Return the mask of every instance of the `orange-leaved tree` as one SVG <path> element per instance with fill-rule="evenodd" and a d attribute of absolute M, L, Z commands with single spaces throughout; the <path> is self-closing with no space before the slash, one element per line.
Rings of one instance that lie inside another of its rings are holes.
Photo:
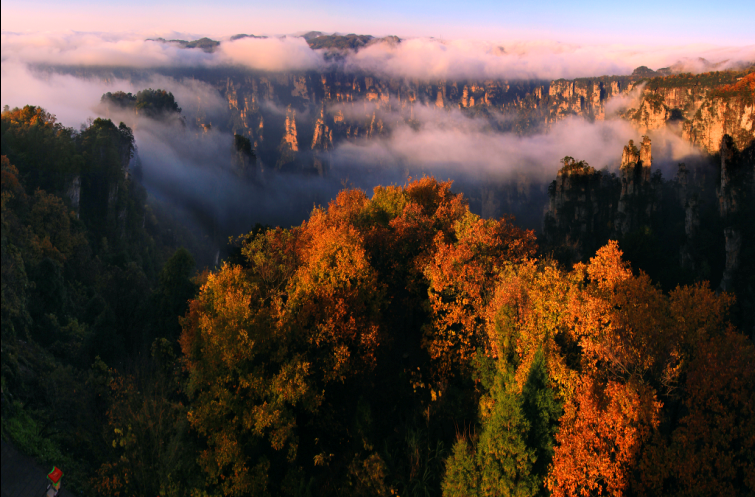
<path fill-rule="evenodd" d="M 589 495 L 597 494 L 622 495 L 630 486 L 633 469 L 638 459 L 643 442 L 647 441 L 658 424 L 658 411 L 660 406 L 651 389 L 639 384 L 610 381 L 604 384 L 586 375 L 581 381 L 574 395 L 566 405 L 564 416 L 560 419 L 561 427 L 556 438 L 558 445 L 555 450 L 552 468 L 547 483 L 554 496 Z"/>
<path fill-rule="evenodd" d="M 732 330 L 716 336 L 698 346 L 689 364 L 686 379 L 678 388 L 684 392 L 683 400 L 679 402 L 675 412 L 682 413 L 679 420 L 670 420 L 670 434 L 658 433 L 653 442 L 644 452 L 640 465 L 638 488 L 645 493 L 660 495 L 712 495 L 731 496 L 755 493 L 755 435 L 755 348 L 749 339 L 736 331 Z"/>
<path fill-rule="evenodd" d="M 682 389 L 684 379 L 690 376 L 695 359 L 711 340 L 723 337 L 726 324 L 726 312 L 732 300 L 727 294 L 716 295 L 703 284 L 678 288 L 665 296 L 645 274 L 633 275 L 614 241 L 598 251 L 588 265 L 577 265 L 573 272 L 585 279 L 581 290 L 571 295 L 564 321 L 565 330 L 580 347 L 579 380 L 574 396 L 567 397 L 552 468 L 547 483 L 554 495 L 605 493 L 616 495 L 657 487 L 658 476 L 651 476 L 648 460 L 656 460 L 655 466 L 677 464 L 652 449 L 664 438 L 658 429 L 662 422 L 673 427 L 677 421 L 674 406 L 691 393 L 689 384 Z M 673 408 L 664 408 L 668 402 Z"/>
<path fill-rule="evenodd" d="M 521 389 L 526 381 L 535 356 L 540 350 L 547 357 L 548 374 L 559 398 L 563 400 L 573 393 L 577 372 L 568 364 L 570 349 L 574 348 L 566 331 L 564 323 L 568 315 L 568 306 L 575 293 L 579 291 L 578 278 L 558 268 L 554 261 L 539 261 L 531 259 L 518 264 L 505 264 L 497 276 L 495 291 L 484 311 L 486 337 L 490 347 L 488 353 L 509 367 L 514 367 L 516 381 Z M 572 362 L 579 362 L 572 357 Z"/>
<path fill-rule="evenodd" d="M 471 214 L 462 195 L 451 192 L 451 183 L 425 177 L 402 186 L 377 187 L 371 199 L 359 190 L 344 190 L 325 208 L 315 208 L 307 221 L 292 229 L 273 229 L 244 238 L 241 265 L 226 265 L 209 276 L 184 319 L 181 343 L 189 376 L 190 422 L 208 446 L 199 459 L 210 484 L 229 496 L 278 490 L 281 484 L 316 475 L 322 491 L 332 491 L 338 477 L 327 472 L 367 461 L 377 468 L 382 464 L 366 438 L 352 460 L 342 447 L 354 445 L 355 432 L 343 421 L 356 414 L 351 392 L 362 392 L 380 357 L 397 357 L 382 351 L 393 342 L 401 341 L 400 355 L 422 357 L 420 328 L 427 315 L 428 286 L 456 284 L 454 274 L 440 274 L 451 266 L 442 262 L 457 257 L 456 266 L 470 265 L 457 291 L 482 298 L 476 308 L 481 309 L 491 284 L 485 280 L 506 262 L 534 254 L 534 235 L 516 228 L 509 220 L 485 221 Z M 401 371 L 387 366 L 380 375 L 400 375 Z M 365 485 L 384 488 L 378 480 Z M 384 470 L 367 472 L 379 476 Z"/>
<path fill-rule="evenodd" d="M 384 294 L 366 255 L 361 234 L 349 223 L 342 222 L 343 196 L 326 209 L 314 209 L 309 221 L 296 228 L 269 230 L 247 239 L 243 248 L 245 266 L 225 264 L 218 272 L 210 274 L 184 320 L 181 343 L 189 373 L 187 392 L 191 398 L 190 423 L 208 444 L 199 460 L 212 486 L 217 485 L 225 495 L 262 494 L 268 490 L 270 465 L 277 462 L 296 467 L 299 442 L 297 418 L 318 413 L 330 384 L 347 382 L 374 368 L 376 350 L 380 342 L 378 325 Z M 315 457 L 314 463 L 326 461 L 331 455 L 326 451 Z"/>
<path fill-rule="evenodd" d="M 424 344 L 433 359 L 437 361 L 439 376 L 448 376 L 456 370 L 466 371 L 476 350 L 487 351 L 489 347 L 485 327 L 485 309 L 494 294 L 498 274 L 513 263 L 520 263 L 536 253 L 534 234 L 516 227 L 511 219 L 485 220 L 468 212 L 456 221 L 449 236 L 439 231 L 434 240 L 435 248 L 433 255 L 424 267 L 424 273 L 429 283 L 429 304 L 431 312 L 431 323 L 425 327 Z"/>

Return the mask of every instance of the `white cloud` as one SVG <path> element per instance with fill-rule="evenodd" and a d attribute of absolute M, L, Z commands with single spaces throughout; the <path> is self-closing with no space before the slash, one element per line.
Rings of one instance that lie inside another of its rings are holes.
<path fill-rule="evenodd" d="M 275 72 L 314 70 L 324 68 L 326 64 L 321 53 L 311 50 L 303 38 L 295 37 L 270 37 L 268 38 L 244 38 L 233 41 L 228 41 L 221 44 L 218 52 L 218 62 L 241 65 L 254 69 Z"/>
<path fill-rule="evenodd" d="M 647 84 L 643 83 L 633 88 L 627 93 L 614 96 L 606 102 L 605 109 L 606 115 L 615 117 L 619 112 L 632 108 L 638 108 L 642 99 L 642 92 Z"/>
<path fill-rule="evenodd" d="M 713 63 L 723 63 L 721 69 L 743 61 L 755 62 L 755 46 L 719 47 L 708 45 L 670 46 L 585 45 L 560 43 L 551 41 L 522 41 L 486 42 L 466 40 L 443 41 L 430 38 L 404 39 L 400 44 L 375 43 L 355 53 L 349 53 L 343 62 L 345 69 L 371 72 L 390 76 L 426 79 L 439 78 L 478 79 L 494 78 L 515 79 L 555 79 L 631 73 L 634 68 L 643 65 L 656 69 L 677 64 L 685 70 L 698 71 L 705 68 L 698 58 L 703 57 Z M 97 66 L 119 66 L 139 68 L 172 67 L 212 67 L 221 65 L 237 65 L 263 71 L 300 71 L 325 69 L 332 62 L 327 62 L 322 51 L 312 51 L 301 37 L 244 38 L 233 41 L 225 39 L 213 54 L 197 49 L 182 49 L 178 45 L 145 40 L 150 37 L 139 33 L 114 34 L 69 32 L 33 34 L 2 33 L 2 62 L 15 61 L 34 64 Z M 190 39 L 199 37 L 172 32 L 163 37 Z"/>
<path fill-rule="evenodd" d="M 212 62 L 213 56 L 200 50 L 183 50 L 176 44 L 169 44 L 146 40 L 138 35 L 112 35 L 89 33 L 37 34 L 18 34 L 2 33 L 2 62 L 13 60 L 31 64 L 43 64 L 83 66 L 118 66 L 142 68 L 173 66 L 189 66 L 204 65 Z"/>
<path fill-rule="evenodd" d="M 614 45 L 604 46 L 565 44 L 547 41 L 531 42 L 507 42 L 495 43 L 461 40 L 444 41 L 428 38 L 416 38 L 403 41 L 399 44 L 375 43 L 348 57 L 346 64 L 347 69 L 355 69 L 401 77 L 421 78 L 478 79 L 494 78 L 515 79 L 551 79 L 630 74 L 634 68 L 644 65 L 656 69 L 682 62 L 681 68 L 692 71 L 705 70 L 698 58 L 703 57 L 714 63 L 727 61 L 720 68 L 729 67 L 738 62 L 755 61 L 755 46 L 739 47 L 715 47 L 698 45 L 677 47 L 634 46 Z"/>
<path fill-rule="evenodd" d="M 639 133 L 626 121 L 615 119 L 591 123 L 579 117 L 575 117 L 555 123 L 548 132 L 525 136 L 492 131 L 487 120 L 466 118 L 458 111 L 439 111 L 429 107 L 416 107 L 415 116 L 421 123 L 418 129 L 405 125 L 397 125 L 387 137 L 343 143 L 334 152 L 335 163 L 345 167 L 350 164 L 384 168 L 399 167 L 409 171 L 419 171 L 450 177 L 491 178 L 497 180 L 508 180 L 514 174 L 527 176 L 536 181 L 549 181 L 554 178 L 563 157 L 568 155 L 587 162 L 598 170 L 606 167 L 614 171 L 618 168 L 623 148 L 632 137 L 639 142 Z M 650 134 L 653 141 L 654 159 L 657 164 L 670 163 L 698 153 L 678 136 L 666 131 L 658 131 Z"/>
<path fill-rule="evenodd" d="M 12 61 L 3 61 L 0 73 L 2 88 L 1 105 L 7 105 L 12 108 L 33 105 L 39 106 L 56 115 L 57 120 L 66 126 L 77 128 L 89 118 L 101 115 L 104 110 L 98 108 L 102 94 L 107 92 L 122 91 L 135 93 L 146 88 L 160 88 L 172 92 L 179 106 L 185 109 L 184 114 L 194 115 L 198 107 L 212 120 L 227 110 L 227 103 L 213 86 L 203 82 L 189 79 L 180 80 L 158 75 L 154 75 L 136 84 L 130 81 L 121 79 L 104 79 L 96 77 L 87 78 L 47 71 L 33 70 L 23 63 Z"/>

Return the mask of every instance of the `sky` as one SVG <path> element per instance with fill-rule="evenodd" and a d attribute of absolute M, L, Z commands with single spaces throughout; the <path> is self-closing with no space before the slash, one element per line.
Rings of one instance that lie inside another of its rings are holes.
<path fill-rule="evenodd" d="M 289 34 L 311 30 L 406 37 L 431 37 L 444 39 L 527 40 L 547 39 L 553 41 L 573 43 L 674 44 L 749 45 L 755 43 L 755 3 L 751 0 L 728 0 L 720 3 L 707 0 L 640 0 L 621 2 L 585 0 L 524 2 L 480 0 L 463 2 L 386 0 L 366 2 L 350 0 L 290 1 L 269 1 L 227 0 L 220 2 L 185 0 L 143 0 L 117 1 L 70 0 L 66 2 L 46 0 L 2 0 L 2 32 L 26 32 L 63 31 L 159 34 L 180 33 L 221 37 L 239 33 L 268 34 Z"/>

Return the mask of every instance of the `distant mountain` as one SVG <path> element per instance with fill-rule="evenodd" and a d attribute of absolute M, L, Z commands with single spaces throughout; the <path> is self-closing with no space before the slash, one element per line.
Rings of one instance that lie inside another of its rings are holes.
<path fill-rule="evenodd" d="M 670 69 L 668 68 L 659 69 L 658 71 L 654 71 L 646 66 L 640 66 L 635 69 L 632 73 L 632 77 L 643 78 L 651 78 L 663 75 L 667 75 L 670 74 Z"/>
<path fill-rule="evenodd" d="M 216 47 L 220 45 L 221 42 L 205 37 L 191 41 L 177 39 L 167 40 L 164 38 L 147 39 L 147 41 L 154 41 L 164 43 L 171 43 L 178 44 L 180 47 L 189 49 L 198 48 L 208 53 L 210 53 L 214 51 Z"/>
<path fill-rule="evenodd" d="M 374 37 L 370 35 L 363 35 L 350 34 L 346 35 L 322 35 L 306 40 L 312 49 L 349 49 L 356 50 L 368 44 Z"/>
<path fill-rule="evenodd" d="M 320 36 L 324 35 L 324 33 L 319 31 L 310 31 L 300 36 L 306 40 L 309 40 L 314 39 Z"/>
<path fill-rule="evenodd" d="M 310 32 L 303 36 L 313 50 L 323 49 L 330 50 L 352 50 L 357 51 L 362 48 L 374 43 L 385 42 L 393 44 L 401 43 L 401 39 L 396 36 L 388 36 L 381 38 L 377 38 L 370 35 L 358 35 L 354 34 L 342 35 L 332 34 L 334 35 L 326 35 L 320 34 L 316 36 L 312 36 L 315 32 Z"/>
<path fill-rule="evenodd" d="M 261 39 L 265 39 L 269 37 L 265 36 L 261 36 L 250 34 L 237 34 L 230 37 L 230 41 L 234 41 L 240 39 L 248 38 Z"/>

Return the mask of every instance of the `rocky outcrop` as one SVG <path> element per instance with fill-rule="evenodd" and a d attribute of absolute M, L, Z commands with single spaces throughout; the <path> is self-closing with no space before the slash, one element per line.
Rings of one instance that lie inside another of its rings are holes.
<path fill-rule="evenodd" d="M 723 134 L 731 134 L 740 150 L 755 138 L 755 108 L 745 86 L 755 75 L 732 72 L 648 77 L 657 73 L 640 71 L 630 76 L 608 76 L 551 81 L 471 80 L 417 80 L 348 73 L 339 70 L 325 73 L 289 73 L 267 74 L 232 73 L 217 81 L 212 80 L 212 73 L 203 75 L 223 93 L 228 102 L 231 130 L 250 139 L 262 165 L 266 162 L 279 166 L 292 160 L 295 155 L 305 169 L 312 164 L 312 150 L 324 149 L 324 126 L 328 129 L 328 148 L 336 147 L 341 141 L 374 137 L 377 133 L 388 132 L 400 123 L 418 126 L 414 107 L 422 106 L 441 113 L 456 109 L 469 116 L 489 120 L 493 129 L 524 134 L 545 130 L 559 121 L 575 116 L 592 121 L 618 116 L 630 121 L 641 134 L 663 129 L 669 129 L 710 153 L 716 153 Z M 293 151 L 289 111 L 282 115 L 280 109 L 296 111 L 297 145 L 319 142 L 317 146 Z"/>
<path fill-rule="evenodd" d="M 293 164 L 296 160 L 299 149 L 298 142 L 298 137 L 296 123 L 296 110 L 289 106 L 286 111 L 285 126 L 285 130 L 279 146 L 279 157 L 276 165 L 276 169 L 282 169 Z"/>
<path fill-rule="evenodd" d="M 639 151 L 631 139 L 626 147 L 624 147 L 620 169 L 621 192 L 618 202 L 617 217 L 615 225 L 618 234 L 624 235 L 639 228 L 644 224 L 648 224 L 649 219 L 656 206 L 655 189 L 651 183 L 651 172 L 652 160 L 651 141 L 648 136 L 644 136 Z"/>
<path fill-rule="evenodd" d="M 618 195 L 618 183 L 615 177 L 594 169 L 582 161 L 578 162 L 570 157 L 566 157 L 556 179 L 549 187 L 549 204 L 545 214 L 543 229 L 547 247 L 558 248 L 564 260 L 570 262 L 581 260 L 593 253 L 610 235 L 616 215 Z"/>
<path fill-rule="evenodd" d="M 664 128 L 666 127 L 670 117 L 669 108 L 664 104 L 664 100 L 655 95 L 647 95 L 642 101 L 638 109 L 632 118 L 638 130 L 643 133 Z"/>
<path fill-rule="evenodd" d="M 697 186 L 693 178 L 691 178 L 691 172 L 684 163 L 679 163 L 674 181 L 679 204 L 684 211 L 684 230 L 685 240 L 680 249 L 679 260 L 680 266 L 693 272 L 696 271 L 699 257 L 696 256 L 697 250 L 694 242 L 699 232 L 700 226 L 700 211 L 699 207 L 700 197 Z"/>
<path fill-rule="evenodd" d="M 238 177 L 247 181 L 256 181 L 260 179 L 256 165 L 256 159 L 249 139 L 240 135 L 234 135 L 234 144 L 231 157 L 231 170 L 235 172 Z"/>
<path fill-rule="evenodd" d="M 553 123 L 571 116 L 581 116 L 593 120 L 602 120 L 606 118 L 606 104 L 611 98 L 624 94 L 632 88 L 631 79 L 626 77 L 604 77 L 593 79 L 561 80 L 551 82 L 548 92 L 548 111 L 546 119 L 546 123 Z"/>
<path fill-rule="evenodd" d="M 311 147 L 312 150 L 326 151 L 332 148 L 333 144 L 333 132 L 326 123 L 325 112 L 324 107 L 320 112 L 320 116 L 315 123 L 314 128 L 314 132 Z"/>
<path fill-rule="evenodd" d="M 644 137 L 638 148 L 632 141 L 623 149 L 619 177 L 595 170 L 568 157 L 549 189 L 550 201 L 543 221 L 544 249 L 565 262 L 584 261 L 609 240 L 616 239 L 635 268 L 644 270 L 668 291 L 681 282 L 708 281 L 721 290 L 736 293 L 738 326 L 755 334 L 755 222 L 755 143 L 740 151 L 732 137 L 725 135 L 719 147 L 718 164 L 704 158 L 690 165 L 679 164 L 675 178 L 665 182 L 659 174 L 652 174 L 652 145 L 648 137 Z"/>
<path fill-rule="evenodd" d="M 739 149 L 745 149 L 755 138 L 755 73 L 744 74 L 734 72 L 696 75 L 682 75 L 654 78 L 644 88 L 638 108 L 629 109 L 621 115 L 633 122 L 639 131 L 645 132 L 670 126 L 674 130 L 691 143 L 711 153 L 718 152 L 723 136 L 729 134 Z"/>
<path fill-rule="evenodd" d="M 313 137 L 311 145 L 311 149 L 314 153 L 313 162 L 313 166 L 319 176 L 324 176 L 328 167 L 328 160 L 324 153 L 332 149 L 333 145 L 333 131 L 326 123 L 325 108 L 321 109 L 320 115 L 315 124 Z"/>
<path fill-rule="evenodd" d="M 732 137 L 725 135 L 722 139 L 720 147 L 720 183 L 717 191 L 719 211 L 724 226 L 725 248 L 726 257 L 725 268 L 721 284 L 721 290 L 730 291 L 734 286 L 741 264 L 743 244 L 743 238 L 751 239 L 753 234 L 752 217 L 755 212 L 753 208 L 755 193 L 755 163 L 752 156 L 752 146 L 743 153 L 739 151 Z"/>
<path fill-rule="evenodd" d="M 631 77 L 619 77 L 554 81 L 550 84 L 547 103 L 548 111 L 545 122 L 552 123 L 573 115 L 582 116 L 591 120 L 597 120 L 606 118 L 606 105 L 613 97 L 627 97 L 630 91 L 637 88 L 637 106 L 620 109 L 619 115 L 633 123 L 638 131 L 644 134 L 650 131 L 669 128 L 690 142 L 711 153 L 717 152 L 724 134 L 731 134 L 740 150 L 755 140 L 755 73 L 722 72 L 696 75 L 686 74 L 637 80 L 644 73 L 640 72 Z"/>
<path fill-rule="evenodd" d="M 739 226 L 729 226 L 724 228 L 725 246 L 726 259 L 724 271 L 720 286 L 721 290 L 726 291 L 731 291 L 734 285 L 733 284 L 736 272 L 740 265 L 740 255 L 742 247 L 742 234 Z"/>
<path fill-rule="evenodd" d="M 755 139 L 755 105 L 744 98 L 727 98 L 715 96 L 706 99 L 700 106 L 694 117 L 684 125 L 683 132 L 684 138 L 696 145 L 713 153 L 718 151 L 725 134 L 731 136 L 738 147 L 744 148 Z"/>

